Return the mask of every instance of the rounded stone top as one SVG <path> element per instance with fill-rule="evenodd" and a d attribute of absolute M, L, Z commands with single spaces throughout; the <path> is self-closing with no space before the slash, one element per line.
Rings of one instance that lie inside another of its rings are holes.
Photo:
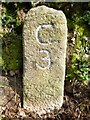
<path fill-rule="evenodd" d="M 61 20 L 62 19 L 65 24 L 66 20 L 66 17 L 62 10 L 58 10 L 51 8 L 48 7 L 44 5 L 43 5 L 41 6 L 40 6 L 33 8 L 29 10 L 26 16 L 25 21 L 30 18 L 28 17 L 31 16 L 29 17 L 33 16 L 31 17 L 35 16 L 39 16 L 40 18 L 40 15 L 43 15 L 47 13 L 47 15 L 50 14 L 53 16 L 54 16 L 60 19 Z M 53 17 L 52 16 L 52 18 L 53 18 Z M 38 19 L 38 18 L 37 17 L 37 19 Z"/>

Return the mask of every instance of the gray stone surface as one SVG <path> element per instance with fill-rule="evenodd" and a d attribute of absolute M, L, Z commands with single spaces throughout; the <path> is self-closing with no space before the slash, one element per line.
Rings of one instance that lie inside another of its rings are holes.
<path fill-rule="evenodd" d="M 48 112 L 51 110 L 58 109 L 62 106 L 63 100 L 64 87 L 65 71 L 65 62 L 66 54 L 67 34 L 67 23 L 66 18 L 63 12 L 62 11 L 58 11 L 54 9 L 46 7 L 47 6 L 38 6 L 40 7 L 33 8 L 28 12 L 26 17 L 25 20 L 23 31 L 24 45 L 24 74 L 23 78 L 24 90 L 24 108 L 28 109 L 37 113 L 40 115 L 44 113 Z"/>

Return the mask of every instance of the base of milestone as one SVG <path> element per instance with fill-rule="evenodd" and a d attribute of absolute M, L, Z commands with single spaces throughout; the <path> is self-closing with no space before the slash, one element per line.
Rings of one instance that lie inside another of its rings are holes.
<path fill-rule="evenodd" d="M 52 111 L 56 110 L 60 110 L 61 106 L 62 108 L 63 101 L 63 97 L 62 96 L 60 97 L 55 101 L 56 100 L 52 101 L 44 101 L 40 103 L 41 102 L 37 103 L 39 102 L 33 104 L 32 105 L 28 99 L 24 104 L 24 108 L 30 112 L 33 112 L 39 115 L 40 116 L 44 114 L 49 113 Z"/>

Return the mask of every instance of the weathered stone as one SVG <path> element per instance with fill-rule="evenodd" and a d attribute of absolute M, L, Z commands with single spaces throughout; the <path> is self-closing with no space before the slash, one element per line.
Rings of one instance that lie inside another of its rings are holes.
<path fill-rule="evenodd" d="M 40 7 L 33 8 L 29 11 L 26 17 L 23 30 L 24 46 L 24 75 L 23 79 L 24 89 L 24 107 L 39 114 L 40 115 L 44 113 L 48 112 L 51 110 L 58 109 L 62 106 L 63 100 L 64 78 L 65 80 L 65 61 L 66 53 L 67 33 L 67 24 L 65 16 L 63 12 L 62 11 L 58 11 L 54 9 L 46 7 L 47 6 L 38 6 Z"/>

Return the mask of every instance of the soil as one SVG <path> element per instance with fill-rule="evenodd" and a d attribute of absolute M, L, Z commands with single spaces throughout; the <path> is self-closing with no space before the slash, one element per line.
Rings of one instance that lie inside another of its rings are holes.
<path fill-rule="evenodd" d="M 3 119 L 4 120 L 90 120 L 90 87 L 86 85 L 85 85 L 81 82 L 76 80 L 74 81 L 65 81 L 65 89 L 64 93 L 65 93 L 64 97 L 64 101 L 63 105 L 59 111 L 55 110 L 41 116 L 39 116 L 36 114 L 26 110 L 23 108 L 20 107 L 23 105 L 22 97 L 23 99 L 22 89 L 23 87 L 21 85 L 21 78 L 20 76 L 16 76 L 10 77 L 9 75 L 8 79 L 12 81 L 10 84 L 11 90 L 15 92 L 14 93 L 13 96 L 9 99 L 7 103 L 3 108 L 3 113 L 2 111 Z M 18 81 L 20 81 L 15 83 L 15 77 Z M 16 85 L 16 89 L 15 91 L 15 87 Z M 21 88 L 21 92 L 20 90 Z M 11 84 L 12 83 L 14 84 Z"/>

